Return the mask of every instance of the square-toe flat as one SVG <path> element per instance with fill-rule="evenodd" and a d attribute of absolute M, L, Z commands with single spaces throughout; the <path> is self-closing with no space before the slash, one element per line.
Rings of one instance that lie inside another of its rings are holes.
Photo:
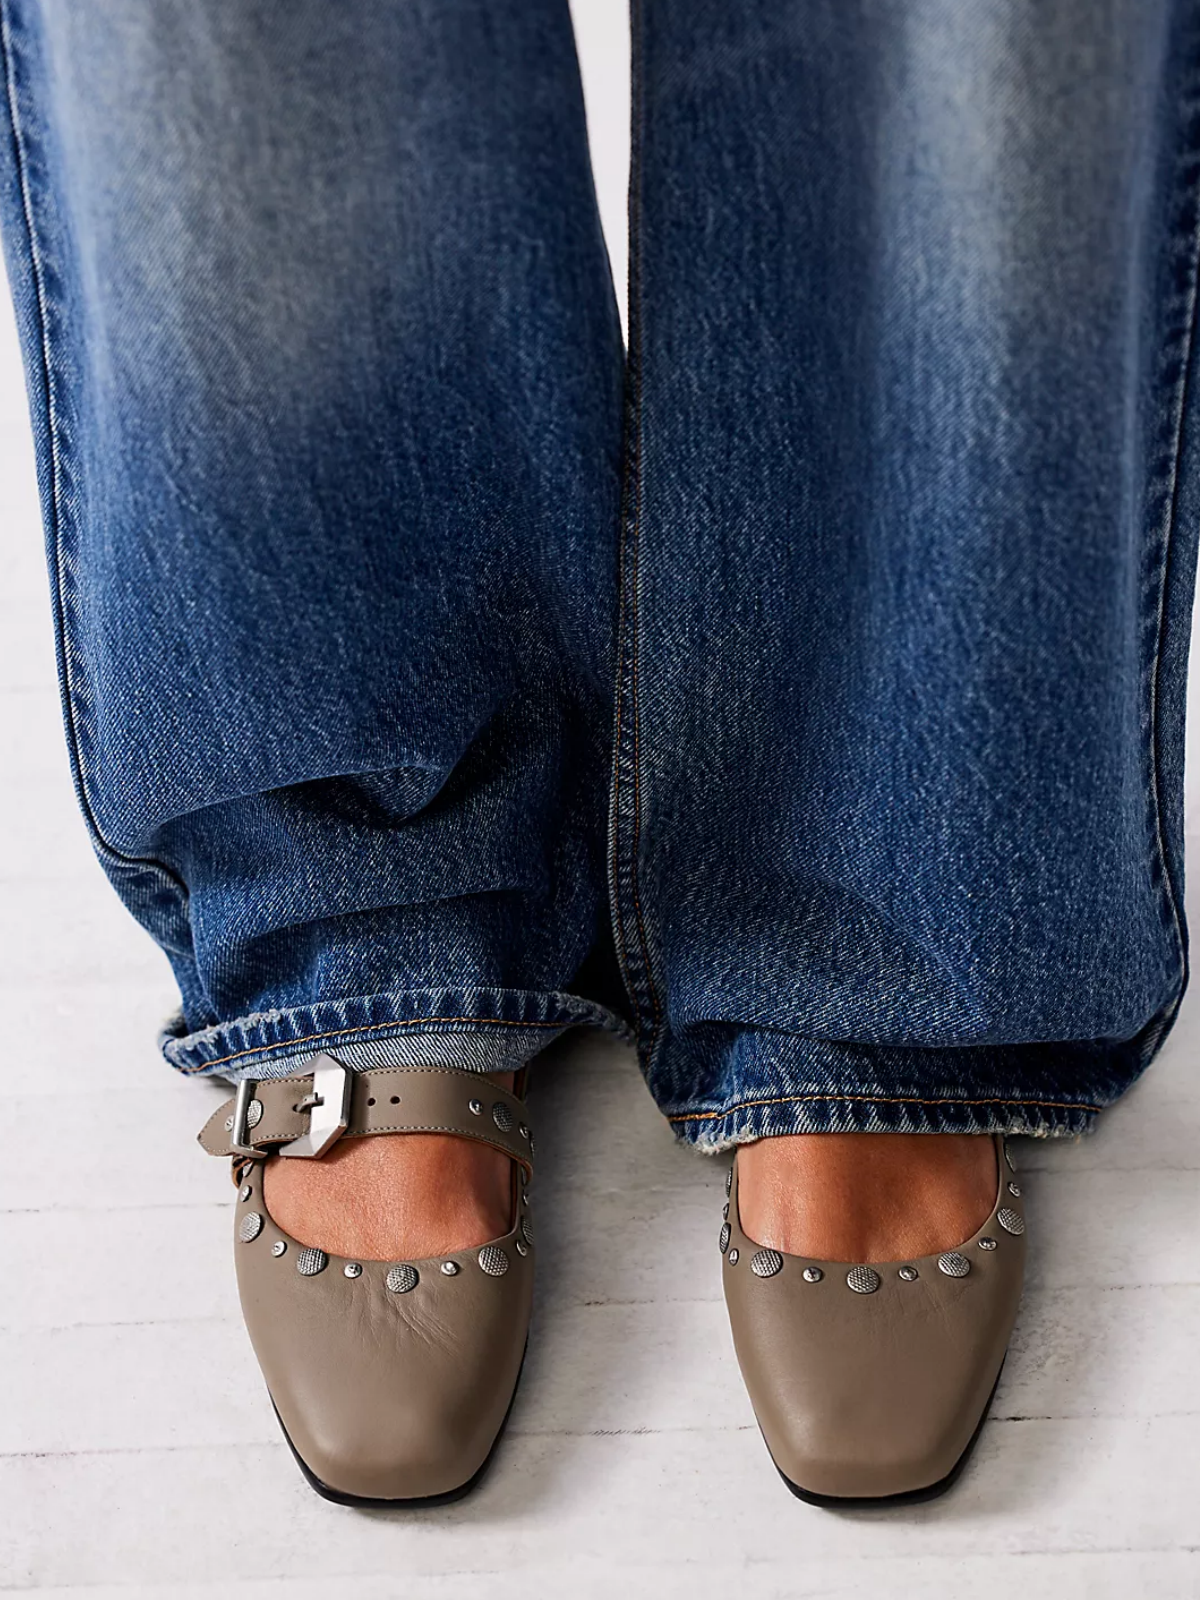
<path fill-rule="evenodd" d="M 737 1156 L 727 1179 L 728 1202 L 720 1236 L 724 1289 L 738 1361 L 766 1445 L 785 1482 L 799 1498 L 819 1505 L 892 1504 L 931 1498 L 947 1490 L 961 1470 L 985 1418 L 1014 1326 L 1023 1283 L 1026 1226 L 1020 1187 L 1003 1137 L 995 1135 L 999 1179 L 995 1204 L 981 1229 L 955 1249 L 909 1260 L 869 1264 L 804 1259 L 764 1247 L 747 1238 L 739 1222 Z"/>
<path fill-rule="evenodd" d="M 247 1328 L 281 1427 L 309 1483 L 326 1498 L 353 1505 L 433 1504 L 457 1498 L 475 1485 L 489 1460 L 514 1398 L 527 1340 L 532 1300 L 533 1257 L 528 1185 L 533 1163 L 533 1138 L 524 1101 L 479 1074 L 447 1067 L 391 1068 L 352 1073 L 327 1055 L 302 1076 L 245 1082 L 207 1121 L 199 1140 L 209 1153 L 232 1157 L 238 1186 L 234 1248 L 241 1304 Z M 512 1157 L 520 1178 L 509 1232 L 483 1246 L 432 1258 L 386 1261 L 346 1259 L 297 1242 L 274 1221 L 262 1197 L 262 1163 L 272 1151 L 318 1159 L 339 1138 L 408 1132 L 453 1134 L 487 1144 Z"/>

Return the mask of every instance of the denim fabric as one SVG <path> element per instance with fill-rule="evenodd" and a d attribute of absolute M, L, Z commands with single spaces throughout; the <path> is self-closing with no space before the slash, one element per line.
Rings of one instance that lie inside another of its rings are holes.
<path fill-rule="evenodd" d="M 0 0 L 6 89 L 0 206 L 27 362 L 55 599 L 65 714 L 80 801 L 113 884 L 172 959 L 184 1007 L 163 1048 L 184 1073 L 277 1074 L 333 1044 L 362 1060 L 446 1058 L 484 1070 L 513 1065 L 569 1026 L 623 1026 L 580 971 L 609 912 L 650 1087 L 680 1136 L 704 1146 L 805 1128 L 1076 1131 L 1128 1087 L 1162 1042 L 1186 983 L 1182 866 L 1183 699 L 1200 493 L 1193 344 L 1200 231 L 1200 0 L 637 0 L 628 375 L 590 176 L 566 0 L 188 0 Z"/>
<path fill-rule="evenodd" d="M 166 1055 L 185 1072 L 246 1071 L 303 1048 L 424 1029 L 491 1034 L 499 1062 L 519 1036 L 534 1050 L 567 1025 L 617 1020 L 565 991 L 604 921 L 604 834 L 611 738 L 623 351 L 588 165 L 582 100 L 566 3 L 275 4 L 268 0 L 15 0 L 3 7 L 9 136 L 5 140 L 8 257 L 28 360 L 58 612 L 62 682 L 79 795 L 112 882 L 173 961 L 185 1013 Z"/>
<path fill-rule="evenodd" d="M 1191 0 L 800 0 L 650 0 L 636 5 L 630 479 L 623 561 L 623 651 L 612 852 L 619 939 L 654 1094 L 683 1136 L 705 1145 L 793 1128 L 1076 1130 L 1129 1086 L 1164 1037 L 1185 985 L 1181 841 L 1183 696 L 1196 536 L 1193 367 L 1200 146 L 1200 8 Z"/>

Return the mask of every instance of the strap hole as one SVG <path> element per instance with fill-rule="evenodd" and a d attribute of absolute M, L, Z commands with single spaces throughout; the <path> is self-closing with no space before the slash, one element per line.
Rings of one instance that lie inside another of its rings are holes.
<path fill-rule="evenodd" d="M 400 1103 L 400 1097 L 397 1095 L 393 1095 L 390 1099 L 391 1104 L 395 1105 Z"/>
<path fill-rule="evenodd" d="M 375 1097 L 370 1096 L 367 1101 L 368 1106 L 374 1106 L 376 1102 Z"/>

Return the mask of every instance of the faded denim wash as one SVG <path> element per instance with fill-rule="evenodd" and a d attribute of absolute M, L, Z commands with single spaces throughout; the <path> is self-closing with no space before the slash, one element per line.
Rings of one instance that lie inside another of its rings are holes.
<path fill-rule="evenodd" d="M 54 593 L 65 716 L 80 801 L 111 881 L 172 960 L 183 1003 L 163 1050 L 185 1074 L 287 1074 L 318 1047 L 349 1048 L 356 1063 L 439 1058 L 490 1071 L 526 1059 L 569 1026 L 626 1026 L 595 974 L 598 932 L 609 918 L 650 1089 L 680 1136 L 704 1146 L 810 1128 L 1074 1132 L 1128 1087 L 1162 1044 L 1186 985 L 1182 844 L 1183 714 L 1200 488 L 1194 343 L 1200 227 L 1200 0 L 635 0 L 630 349 L 627 366 L 593 193 L 566 0 L 155 0 L 0 0 L 6 94 L 0 188 L 9 269 L 26 355 Z"/>

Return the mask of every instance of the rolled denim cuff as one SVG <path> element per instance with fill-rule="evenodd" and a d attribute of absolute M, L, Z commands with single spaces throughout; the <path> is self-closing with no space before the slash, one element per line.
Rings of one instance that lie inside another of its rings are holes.
<path fill-rule="evenodd" d="M 709 1026 L 688 1042 L 722 1049 L 723 1062 L 698 1071 L 692 1081 L 728 1083 L 729 1098 L 716 1103 L 662 1105 L 677 1137 L 709 1153 L 768 1136 L 813 1132 L 1006 1133 L 1043 1137 L 1076 1135 L 1088 1131 L 1099 1111 L 1119 1097 L 1158 1043 L 1158 1027 L 1128 1041 L 1109 1040 L 935 1049 L 827 1041 L 780 1033 Z M 672 1072 L 680 1074 L 678 1055 Z"/>
<path fill-rule="evenodd" d="M 343 1063 L 356 1071 L 380 1066 L 446 1064 L 482 1072 L 515 1070 L 566 1030 L 579 1026 L 605 1029 L 628 1041 L 628 1028 L 616 1014 L 590 1001 L 565 993 L 486 988 L 464 988 L 386 992 L 255 1013 L 186 1035 L 180 1017 L 167 1024 L 159 1042 L 167 1061 L 184 1075 L 224 1079 L 286 1077 L 302 1068 L 304 1061 L 323 1051 L 334 1051 Z"/>

